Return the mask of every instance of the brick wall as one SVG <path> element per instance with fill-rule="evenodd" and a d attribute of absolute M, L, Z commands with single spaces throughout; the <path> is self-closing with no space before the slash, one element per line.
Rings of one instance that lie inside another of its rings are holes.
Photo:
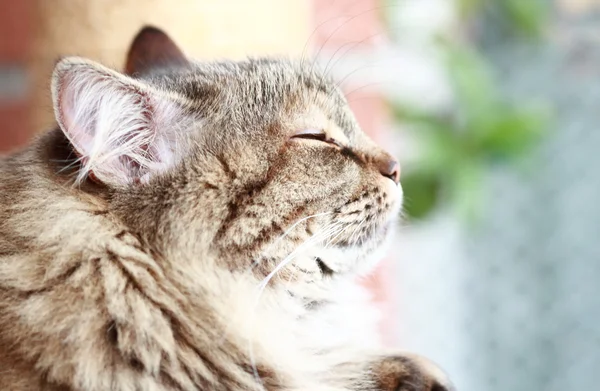
<path fill-rule="evenodd" d="M 29 139 L 31 132 L 29 124 L 30 94 L 29 81 L 26 69 L 30 51 L 32 34 L 32 2 L 28 0 L 0 0 L 0 153 L 22 145 Z"/>

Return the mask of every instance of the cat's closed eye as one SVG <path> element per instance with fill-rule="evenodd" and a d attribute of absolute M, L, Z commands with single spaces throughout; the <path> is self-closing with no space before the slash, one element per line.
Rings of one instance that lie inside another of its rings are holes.
<path fill-rule="evenodd" d="M 295 133 L 290 137 L 293 139 L 304 139 L 320 141 L 333 145 L 340 146 L 338 142 L 334 139 L 329 137 L 323 130 L 314 128 L 308 128 L 299 131 Z"/>

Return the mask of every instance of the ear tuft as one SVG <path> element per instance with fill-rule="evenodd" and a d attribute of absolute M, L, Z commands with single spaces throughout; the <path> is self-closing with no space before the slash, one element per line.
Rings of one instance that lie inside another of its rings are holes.
<path fill-rule="evenodd" d="M 161 30 L 152 26 L 144 26 L 135 37 L 128 52 L 125 68 L 125 74 L 130 75 L 142 74 L 154 69 L 158 68 L 188 66 L 189 62 L 184 54 L 173 41 L 170 37 Z"/>
<path fill-rule="evenodd" d="M 173 165 L 181 151 L 176 151 L 174 147 L 182 147 L 185 136 L 175 131 L 185 123 L 182 109 L 173 101 L 152 88 L 93 62 L 79 58 L 68 58 L 59 62 L 55 68 L 52 81 L 52 93 L 56 118 L 60 127 L 73 145 L 80 157 L 82 168 L 77 179 L 81 181 L 91 173 L 102 182 L 115 186 L 121 186 L 148 180 L 151 175 L 165 170 Z"/>

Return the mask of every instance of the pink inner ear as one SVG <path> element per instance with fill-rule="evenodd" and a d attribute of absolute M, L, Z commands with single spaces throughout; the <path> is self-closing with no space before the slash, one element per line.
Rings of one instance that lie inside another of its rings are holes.
<path fill-rule="evenodd" d="M 117 76 L 88 64 L 73 64 L 58 75 L 57 117 L 62 129 L 79 155 L 83 164 L 80 172 L 79 181 L 93 173 L 100 181 L 122 184 L 134 182 L 141 170 L 142 162 L 146 157 L 150 142 L 155 136 L 149 133 L 155 129 L 150 124 L 151 116 L 143 105 L 143 98 L 133 86 L 128 86 Z"/>
<path fill-rule="evenodd" d="M 179 132 L 190 125 L 193 119 L 182 115 L 182 110 L 176 103 L 154 91 L 128 78 L 91 64 L 67 64 L 54 79 L 58 84 L 54 95 L 57 118 L 62 129 L 77 151 L 83 164 L 80 174 L 79 180 L 93 172 L 101 182 L 123 185 L 137 182 L 142 178 L 148 178 L 167 169 L 174 164 L 177 155 L 181 156 L 181 151 L 176 151 L 175 147 L 181 147 L 184 139 Z"/>
<path fill-rule="evenodd" d="M 72 81 L 73 77 L 68 72 L 64 72 L 59 81 L 60 86 L 58 100 L 57 104 L 59 113 L 58 114 L 61 127 L 66 136 L 73 145 L 80 156 L 85 159 L 86 151 L 92 150 L 93 142 L 93 135 L 86 129 L 76 123 L 77 111 L 76 100 L 77 92 L 74 90 Z"/>

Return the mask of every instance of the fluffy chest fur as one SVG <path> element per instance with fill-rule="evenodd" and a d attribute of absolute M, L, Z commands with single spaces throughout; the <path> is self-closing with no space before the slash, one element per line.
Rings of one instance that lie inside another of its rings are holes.
<path fill-rule="evenodd" d="M 433 365 L 413 356 L 382 351 L 378 346 L 375 328 L 376 316 L 364 292 L 354 282 L 379 259 L 402 202 L 398 163 L 361 132 L 337 86 L 304 62 L 270 59 L 202 64 L 189 61 L 162 32 L 147 27 L 134 41 L 124 74 L 85 59 L 71 58 L 59 62 L 53 75 L 52 91 L 58 128 L 43 135 L 28 148 L 0 162 L 0 389 L 89 391 L 264 390 L 314 391 L 447 390 L 451 386 Z"/>
<path fill-rule="evenodd" d="M 263 280 L 250 268 L 234 272 L 221 266 L 215 255 L 201 254 L 194 258 L 160 259 L 125 226 L 110 216 L 109 205 L 45 178 L 46 167 L 36 159 L 38 152 L 30 152 L 2 165 L 1 175 L 6 179 L 1 188 L 0 261 L 0 343 L 6 355 L 2 357 L 4 372 L 0 384 L 22 384 L 21 390 L 67 383 L 84 390 L 194 389 L 201 385 L 210 389 L 260 389 L 260 384 L 311 389 L 325 386 L 325 377 L 330 370 L 354 355 L 364 355 L 365 349 L 376 349 L 375 317 L 364 292 L 350 280 L 342 279 L 323 282 L 299 289 L 290 281 L 294 276 L 290 273 L 277 284 L 262 285 Z M 22 363 L 25 368 L 13 367 L 12 361 Z M 28 162 L 25 172 L 17 162 Z M 32 369 L 41 377 L 31 377 Z"/>

